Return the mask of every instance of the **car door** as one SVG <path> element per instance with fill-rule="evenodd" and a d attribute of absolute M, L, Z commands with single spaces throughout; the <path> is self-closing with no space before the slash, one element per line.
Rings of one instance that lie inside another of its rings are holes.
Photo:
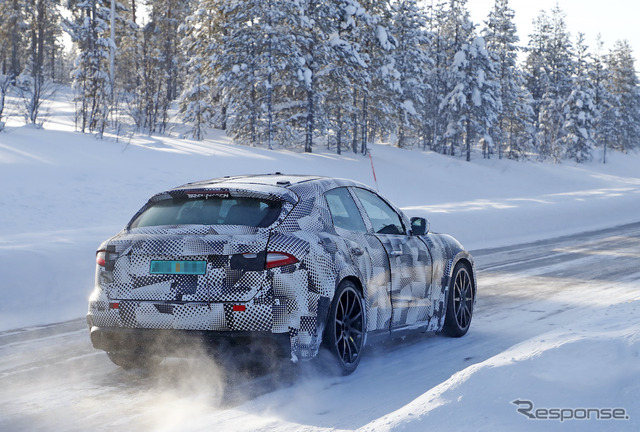
<path fill-rule="evenodd" d="M 430 298 L 432 259 L 426 244 L 417 236 L 411 235 L 403 223 L 403 219 L 397 211 L 378 195 L 368 190 L 360 188 L 352 188 L 372 229 L 371 235 L 376 237 L 384 247 L 389 263 L 391 283 L 390 295 L 392 310 L 391 330 L 398 329 L 428 321 L 433 315 L 433 305 Z"/>
<path fill-rule="evenodd" d="M 389 262 L 385 250 L 378 239 L 371 235 L 371 230 L 367 227 L 351 193 L 343 186 L 324 193 L 333 220 L 333 224 L 340 241 L 344 243 L 352 260 L 358 267 L 363 278 L 362 283 L 367 287 L 364 294 L 367 312 L 367 331 L 389 330 L 391 322 L 392 308 L 390 300 L 391 281 L 390 276 Z"/>

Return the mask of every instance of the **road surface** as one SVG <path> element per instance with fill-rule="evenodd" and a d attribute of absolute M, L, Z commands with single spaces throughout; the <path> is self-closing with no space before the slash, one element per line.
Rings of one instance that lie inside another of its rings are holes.
<path fill-rule="evenodd" d="M 221 366 L 205 355 L 190 359 L 168 359 L 156 370 L 127 372 L 111 364 L 105 353 L 92 348 L 84 319 L 0 333 L 0 431 L 182 430 L 189 424 L 193 430 L 205 425 L 221 430 L 250 428 L 242 421 L 248 411 L 260 415 L 271 430 L 332 428 L 355 429 L 400 408 L 461 370 L 496 355 L 518 343 L 544 333 L 614 299 L 618 295 L 625 295 L 625 288 L 640 281 L 640 223 L 605 230 L 505 248 L 473 251 L 478 270 L 479 296 L 470 332 L 459 340 L 434 335 L 418 335 L 368 348 L 357 371 L 349 377 L 335 377 L 319 371 L 312 365 L 306 365 L 292 373 L 286 368 L 257 372 L 252 368 Z"/>

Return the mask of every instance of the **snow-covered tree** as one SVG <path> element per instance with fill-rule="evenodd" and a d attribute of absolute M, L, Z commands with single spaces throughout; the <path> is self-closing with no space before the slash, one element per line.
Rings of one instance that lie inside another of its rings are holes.
<path fill-rule="evenodd" d="M 205 128 L 210 123 L 214 108 L 210 101 L 211 89 L 207 83 L 209 80 L 205 71 L 205 64 L 199 56 L 195 55 L 190 57 L 187 63 L 188 79 L 184 90 L 180 97 L 180 107 L 183 121 L 192 125 L 191 134 L 194 139 L 203 141 Z"/>
<path fill-rule="evenodd" d="M 426 71 L 432 67 L 433 62 L 428 55 L 428 47 L 432 39 L 426 29 L 427 21 L 423 10 L 419 8 L 416 0 L 400 0 L 392 5 L 391 26 L 391 31 L 397 45 L 391 56 L 395 65 L 395 69 L 399 75 L 397 79 L 398 86 L 394 101 L 392 117 L 397 129 L 397 145 L 404 148 L 408 137 L 416 138 L 422 134 L 423 130 L 422 124 L 424 120 L 423 115 L 431 89 L 426 80 Z"/>
<path fill-rule="evenodd" d="M 528 88 L 534 99 L 533 107 L 536 118 L 538 152 L 541 158 L 552 158 L 558 162 L 563 156 L 561 141 L 563 136 L 564 114 L 564 105 L 572 90 L 572 78 L 574 71 L 573 56 L 573 48 L 564 18 L 566 14 L 557 6 L 552 9 L 550 18 L 543 11 L 536 20 L 534 32 L 531 36 L 528 48 L 528 56 L 526 61 L 527 83 Z"/>
<path fill-rule="evenodd" d="M 345 137 L 349 115 L 356 111 L 352 105 L 354 88 L 362 85 L 363 70 L 367 67 L 360 56 L 361 44 L 358 22 L 363 25 L 367 16 L 364 8 L 354 0 L 300 0 L 302 14 L 299 20 L 292 21 L 293 29 L 301 56 L 298 71 L 298 86 L 303 98 L 300 111 L 300 124 L 304 126 L 305 140 L 305 151 L 311 151 L 315 134 L 325 135 L 332 126 L 336 134 L 335 138 L 337 151 L 341 152 L 342 142 Z"/>
<path fill-rule="evenodd" d="M 361 48 L 367 67 L 369 79 L 361 89 L 360 97 L 361 121 L 361 145 L 360 152 L 366 155 L 368 151 L 368 144 L 374 140 L 377 134 L 383 134 L 391 132 L 395 129 L 393 117 L 395 111 L 394 102 L 399 99 L 401 90 L 399 81 L 400 75 L 396 68 L 395 60 L 393 56 L 397 47 L 397 42 L 391 33 L 391 8 L 389 0 L 368 0 L 360 2 L 366 11 L 362 21 L 362 27 L 359 35 Z"/>
<path fill-rule="evenodd" d="M 637 148 L 640 144 L 640 92 L 638 76 L 635 66 L 635 59 L 631 47 L 626 40 L 616 42 L 608 57 L 608 65 L 611 75 L 610 92 L 617 97 L 618 103 L 615 124 L 614 140 L 611 145 L 613 149 L 626 152 L 633 148 Z"/>
<path fill-rule="evenodd" d="M 142 82 L 142 62 L 141 47 L 142 33 L 139 23 L 140 19 L 138 15 L 139 1 L 131 0 L 126 2 L 116 3 L 115 40 L 115 69 L 114 73 L 115 87 L 115 108 L 119 109 L 120 102 L 124 103 L 129 114 L 133 120 L 137 129 L 142 129 L 144 120 L 141 115 L 143 111 L 141 88 Z"/>
<path fill-rule="evenodd" d="M 71 0 L 68 5 L 73 14 L 72 20 L 67 22 L 67 29 L 78 49 L 78 53 L 72 74 L 73 80 L 72 86 L 75 90 L 76 116 L 76 124 L 83 133 L 87 131 L 96 132 L 101 136 L 106 127 L 110 101 L 111 87 L 109 79 L 109 51 L 111 46 L 109 25 L 110 13 L 110 6 L 106 4 L 106 0 Z"/>
<path fill-rule="evenodd" d="M 565 157 L 572 159 L 579 163 L 591 160 L 591 152 L 594 145 L 593 137 L 594 133 L 594 121 L 598 115 L 594 101 L 595 95 L 592 82 L 589 76 L 589 68 L 587 48 L 584 41 L 584 35 L 580 33 L 576 46 L 575 71 L 571 92 L 564 103 L 565 122 L 563 126 L 563 135 L 561 139 L 565 153 Z"/>
<path fill-rule="evenodd" d="M 324 106 L 323 111 L 326 115 L 328 127 L 332 129 L 335 135 L 336 152 L 341 153 L 343 145 L 349 146 L 354 153 L 358 152 L 361 143 L 359 137 L 362 132 L 361 96 L 366 89 L 370 80 L 370 72 L 366 61 L 369 57 L 362 51 L 361 34 L 366 28 L 364 23 L 368 18 L 366 11 L 356 0 L 340 0 L 336 2 L 338 6 L 338 14 L 334 31 L 329 33 L 329 38 L 327 42 L 330 47 L 329 56 L 322 69 L 318 74 L 318 83 L 323 95 Z"/>
<path fill-rule="evenodd" d="M 598 114 L 595 119 L 594 124 L 594 138 L 596 145 L 601 146 L 603 150 L 602 155 L 602 162 L 606 164 L 607 158 L 607 152 L 612 139 L 616 132 L 616 120 L 618 116 L 619 98 L 611 92 L 613 75 L 607 66 L 607 56 L 604 52 L 604 43 L 601 37 L 598 36 L 595 55 L 589 72 L 592 85 L 594 92 L 594 100 L 595 110 Z"/>
<path fill-rule="evenodd" d="M 321 103 L 325 95 L 326 88 L 320 85 L 319 74 L 330 60 L 331 54 L 331 46 L 328 42 L 331 34 L 338 29 L 336 25 L 340 18 L 340 9 L 335 1 L 304 0 L 300 1 L 301 16 L 291 22 L 298 50 L 301 56 L 299 59 L 297 88 L 301 97 L 301 104 L 293 109 L 291 117 L 295 124 L 300 124 L 304 132 L 304 152 L 312 152 L 316 127 L 323 131 L 328 127 L 322 112 Z"/>
<path fill-rule="evenodd" d="M 532 133 L 533 119 L 533 110 L 531 104 L 531 96 L 525 87 L 524 74 L 517 64 L 517 59 L 520 49 L 518 45 L 519 39 L 514 21 L 515 13 L 509 6 L 508 0 L 496 0 L 494 7 L 489 16 L 484 33 L 488 51 L 495 64 L 496 80 L 499 86 L 502 106 L 498 114 L 497 122 L 493 134 L 499 158 L 506 154 L 507 158 L 516 159 L 524 157 L 532 151 L 534 138 Z"/>
<path fill-rule="evenodd" d="M 456 59 L 461 51 L 469 49 L 474 37 L 475 25 L 471 22 L 466 0 L 448 0 L 447 4 L 439 4 L 443 9 L 439 10 L 436 15 L 438 19 L 437 43 L 435 47 L 439 53 L 432 57 L 436 59 L 436 80 L 437 100 L 440 111 L 437 121 L 435 143 L 435 149 L 454 156 L 462 144 L 463 133 L 460 128 L 465 127 L 459 123 L 460 114 L 455 105 L 451 105 L 451 96 L 459 83 L 461 71 L 459 69 Z"/>
<path fill-rule="evenodd" d="M 3 113 L 4 115 L 5 102 L 13 77 L 12 75 L 5 75 L 0 72 L 0 132 L 4 130 Z"/>
<path fill-rule="evenodd" d="M 0 71 L 3 75 L 15 77 L 19 75 L 23 68 L 23 56 L 27 48 L 27 38 L 24 36 L 28 27 L 25 21 L 25 9 L 24 0 L 0 0 L 0 35 Z"/>
<path fill-rule="evenodd" d="M 23 101 L 25 119 L 30 123 L 37 123 L 42 103 L 56 91 L 52 82 L 55 76 L 55 56 L 59 49 L 57 41 L 57 37 L 60 33 L 59 17 L 56 0 L 33 0 L 23 4 L 25 29 L 28 49 L 22 53 L 23 59 L 23 68 L 16 81 L 20 96 Z"/>
<path fill-rule="evenodd" d="M 141 51 L 142 59 L 142 85 L 139 90 L 142 95 L 142 108 L 143 128 L 151 132 L 164 132 L 167 125 L 169 107 L 172 101 L 176 99 L 180 92 L 179 83 L 184 62 L 182 54 L 178 49 L 180 39 L 177 29 L 189 13 L 190 2 L 179 0 L 156 0 L 149 2 L 150 13 L 149 22 L 143 27 L 143 38 Z"/>
<path fill-rule="evenodd" d="M 358 152 L 357 137 L 359 108 L 357 95 L 368 79 L 367 65 L 364 61 L 360 51 L 358 21 L 365 15 L 365 10 L 354 0 L 334 0 L 333 18 L 326 21 L 327 26 L 324 31 L 327 38 L 325 42 L 324 57 L 316 75 L 319 98 L 322 104 L 321 110 L 326 126 L 332 133 L 328 138 L 328 144 L 335 143 L 337 154 L 341 153 L 343 149 L 349 142 L 354 153 Z"/>
<path fill-rule="evenodd" d="M 224 128 L 225 114 L 218 94 L 216 81 L 218 77 L 218 71 L 213 61 L 222 38 L 220 21 L 223 17 L 221 10 L 221 0 L 200 0 L 192 13 L 181 27 L 182 39 L 180 45 L 182 51 L 187 59 L 186 67 L 187 71 L 183 92 L 180 97 L 180 110 L 184 121 L 192 125 L 192 137 L 201 141 L 204 136 L 204 129 L 215 118 L 219 118 L 217 124 Z"/>
<path fill-rule="evenodd" d="M 481 140 L 490 148 L 492 143 L 491 130 L 497 119 L 497 114 L 500 110 L 499 88 L 493 79 L 495 75 L 494 64 L 487 51 L 483 37 L 476 37 L 468 44 L 463 44 L 460 50 L 456 55 L 452 64 L 454 88 L 446 97 L 440 106 L 449 113 L 448 135 L 452 142 L 463 138 L 466 155 L 466 160 L 470 162 L 472 142 L 476 139 Z"/>
<path fill-rule="evenodd" d="M 301 15 L 298 1 L 274 0 L 235 0 L 226 2 L 224 10 L 225 17 L 222 41 L 215 60 L 221 72 L 218 83 L 229 111 L 228 133 L 237 141 L 253 145 L 264 143 L 271 149 L 277 138 L 280 143 L 295 142 L 295 130 L 290 113 L 292 105 L 300 104 L 300 99 L 292 91 L 297 87 L 302 55 L 291 29 L 297 26 L 295 22 Z"/>
<path fill-rule="evenodd" d="M 450 41 L 449 32 L 445 24 L 448 17 L 446 1 L 442 0 L 438 2 L 422 3 L 425 9 L 426 21 L 425 29 L 430 34 L 431 41 L 427 48 L 427 55 L 433 62 L 432 66 L 423 70 L 425 83 L 431 89 L 426 94 L 426 101 L 421 113 L 422 121 L 421 137 L 423 150 L 428 146 L 431 150 L 445 152 L 443 139 L 446 129 L 446 114 L 439 109 L 441 102 L 448 93 L 448 75 L 450 71 L 450 66 L 455 52 L 451 53 L 446 51 Z"/>

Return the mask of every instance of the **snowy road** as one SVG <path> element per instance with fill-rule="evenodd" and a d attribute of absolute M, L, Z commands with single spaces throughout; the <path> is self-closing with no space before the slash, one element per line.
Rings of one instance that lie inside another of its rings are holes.
<path fill-rule="evenodd" d="M 479 297 L 472 327 L 468 335 L 460 339 L 421 335 L 368 349 L 357 371 L 347 378 L 330 377 L 305 366 L 295 377 L 279 373 L 247 376 L 241 371 L 222 368 L 202 358 L 190 361 L 173 359 L 164 362 L 157 371 L 147 374 L 124 371 L 110 363 L 105 354 L 91 347 L 84 319 L 35 328 L 0 332 L 0 431 L 71 430 L 198 430 L 262 430 L 387 429 L 409 423 L 411 403 L 427 392 L 435 392 L 455 374 L 507 351 L 516 345 L 559 329 L 579 331 L 585 318 L 600 314 L 606 316 L 615 305 L 640 301 L 640 223 L 611 229 L 519 246 L 473 252 L 478 268 Z M 494 405 L 491 413 L 471 413 L 488 428 L 547 430 L 550 423 L 536 423 L 517 413 L 510 401 L 527 395 L 528 388 L 519 388 L 513 377 L 504 376 L 491 384 L 501 388 L 507 399 L 485 402 Z M 640 413 L 638 402 L 619 394 L 604 395 L 603 405 L 625 407 L 631 420 L 615 423 L 550 424 L 563 430 L 594 429 L 635 430 Z M 432 416 L 434 425 L 442 425 L 436 406 Z M 628 319 L 613 313 L 607 319 L 614 321 Z M 431 425 L 427 416 L 415 430 Z M 458 399 L 477 397 L 463 392 Z M 477 423 L 468 430 L 483 430 Z"/>

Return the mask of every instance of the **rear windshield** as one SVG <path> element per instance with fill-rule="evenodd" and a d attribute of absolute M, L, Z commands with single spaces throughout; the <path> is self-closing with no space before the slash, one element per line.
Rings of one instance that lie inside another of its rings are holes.
<path fill-rule="evenodd" d="M 276 221 L 281 211 L 282 203 L 278 201 L 241 197 L 235 198 L 223 197 L 201 197 L 197 198 L 178 198 L 156 202 L 135 218 L 129 228 L 168 225 L 186 225 L 190 224 L 205 225 L 241 225 L 255 227 L 267 227 Z"/>

